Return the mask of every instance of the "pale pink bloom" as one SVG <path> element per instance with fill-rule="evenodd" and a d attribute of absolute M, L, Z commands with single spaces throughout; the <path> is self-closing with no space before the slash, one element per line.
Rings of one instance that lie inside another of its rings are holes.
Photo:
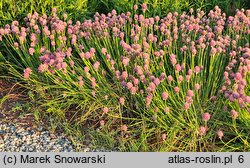
<path fill-rule="evenodd" d="M 211 115 L 207 112 L 203 114 L 203 120 L 207 122 L 211 117 Z"/>
<path fill-rule="evenodd" d="M 200 72 L 200 70 L 201 70 L 199 66 L 195 66 L 194 71 L 196 74 Z"/>
<path fill-rule="evenodd" d="M 186 75 L 186 80 L 189 81 L 190 81 L 191 75 Z"/>
<path fill-rule="evenodd" d="M 188 90 L 187 93 L 188 96 L 193 97 L 194 96 L 194 92 L 192 90 Z"/>
<path fill-rule="evenodd" d="M 123 79 L 127 79 L 128 78 L 128 74 L 127 71 L 123 71 L 121 75 L 122 80 Z"/>
<path fill-rule="evenodd" d="M 103 120 L 100 121 L 100 126 L 104 126 L 105 125 L 105 121 Z"/>
<path fill-rule="evenodd" d="M 153 81 L 156 86 L 158 86 L 160 83 L 160 79 L 159 78 L 155 78 Z"/>
<path fill-rule="evenodd" d="M 183 76 L 180 75 L 178 78 L 178 81 L 181 82 L 183 81 Z"/>
<path fill-rule="evenodd" d="M 143 75 L 143 71 L 141 66 L 136 66 L 136 68 L 135 69 L 137 74 L 139 75 Z"/>
<path fill-rule="evenodd" d="M 167 80 L 171 83 L 173 80 L 173 78 L 170 74 L 167 78 Z"/>
<path fill-rule="evenodd" d="M 55 41 L 51 41 L 51 45 L 54 46 L 56 45 Z"/>
<path fill-rule="evenodd" d="M 108 95 L 106 95 L 104 97 L 106 101 L 108 99 Z"/>
<path fill-rule="evenodd" d="M 201 126 L 198 131 L 199 135 L 201 135 L 201 136 L 206 134 L 207 129 L 205 128 L 207 127 Z"/>
<path fill-rule="evenodd" d="M 91 53 L 90 52 L 86 52 L 85 54 L 85 58 L 89 59 L 90 57 L 91 59 Z"/>
<path fill-rule="evenodd" d="M 189 109 L 189 103 L 185 102 L 184 105 L 184 109 L 187 110 Z"/>
<path fill-rule="evenodd" d="M 122 60 L 123 65 L 126 66 L 129 64 L 130 59 L 126 57 L 123 57 Z"/>
<path fill-rule="evenodd" d="M 96 93 L 93 89 L 92 94 L 92 96 L 95 97 Z"/>
<path fill-rule="evenodd" d="M 178 72 L 180 72 L 182 69 L 180 64 L 176 64 L 175 66 L 175 70 Z"/>
<path fill-rule="evenodd" d="M 195 90 L 200 90 L 200 85 L 199 84 L 195 84 Z"/>
<path fill-rule="evenodd" d="M 218 130 L 217 134 L 220 140 L 221 138 L 222 140 L 223 135 L 224 137 L 223 131 L 219 130 Z"/>
<path fill-rule="evenodd" d="M 137 10 L 138 9 L 138 5 L 134 5 L 134 10 Z"/>
<path fill-rule="evenodd" d="M 93 54 L 96 52 L 95 48 L 90 48 L 90 53 Z"/>
<path fill-rule="evenodd" d="M 127 127 L 126 125 L 122 125 L 121 130 L 125 132 L 126 132 L 128 128 Z"/>
<path fill-rule="evenodd" d="M 169 113 L 170 112 L 170 108 L 169 107 L 165 107 L 164 111 L 167 113 Z"/>
<path fill-rule="evenodd" d="M 153 92 L 156 88 L 156 85 L 152 82 L 149 83 L 149 87 Z"/>
<path fill-rule="evenodd" d="M 238 116 L 238 112 L 234 110 L 231 110 L 231 115 L 233 119 L 236 119 Z"/>
<path fill-rule="evenodd" d="M 136 87 L 132 87 L 131 89 L 131 93 L 134 94 L 136 94 L 137 88 Z"/>
<path fill-rule="evenodd" d="M 166 134 L 162 134 L 162 137 L 161 137 L 164 142 L 166 139 Z"/>
<path fill-rule="evenodd" d="M 105 56 L 107 52 L 107 49 L 106 48 L 102 48 L 101 52 L 102 52 Z"/>
<path fill-rule="evenodd" d="M 34 48 L 29 48 L 29 54 L 32 55 L 33 55 L 35 51 Z"/>
<path fill-rule="evenodd" d="M 92 88 L 95 88 L 97 84 L 96 85 L 96 81 L 92 81 L 91 85 L 92 83 Z"/>
<path fill-rule="evenodd" d="M 147 4 L 144 3 L 140 6 L 142 6 L 142 10 L 144 13 L 147 9 Z"/>
<path fill-rule="evenodd" d="M 167 92 L 163 92 L 162 94 L 162 98 L 163 100 L 167 100 L 168 96 L 168 93 Z"/>
<path fill-rule="evenodd" d="M 94 69 L 97 70 L 98 70 L 99 66 L 100 66 L 100 62 L 98 61 L 96 61 L 93 66 Z"/>
<path fill-rule="evenodd" d="M 193 73 L 191 69 L 188 70 L 188 75 L 192 75 L 192 73 Z"/>
<path fill-rule="evenodd" d="M 25 79 L 28 79 L 32 71 L 31 68 L 26 68 L 24 71 L 23 75 Z"/>
<path fill-rule="evenodd" d="M 80 57 L 83 59 L 85 57 L 85 53 L 81 52 L 83 53 L 80 53 Z"/>
<path fill-rule="evenodd" d="M 42 73 L 43 72 L 47 71 L 48 69 L 48 65 L 46 64 L 40 64 L 38 68 L 38 72 Z"/>
<path fill-rule="evenodd" d="M 79 86 L 82 87 L 84 83 L 83 80 L 79 80 Z"/>
<path fill-rule="evenodd" d="M 84 70 L 87 74 L 89 72 L 89 68 L 86 66 L 85 65 Z"/>
<path fill-rule="evenodd" d="M 174 92 L 179 93 L 180 89 L 180 88 L 176 86 L 175 88 L 174 86 Z"/>
<path fill-rule="evenodd" d="M 66 70 L 67 64 L 66 62 L 62 62 L 61 66 L 64 70 L 65 68 Z"/>
<path fill-rule="evenodd" d="M 57 9 L 56 8 L 52 8 L 52 12 L 55 13 L 57 12 Z"/>
<path fill-rule="evenodd" d="M 126 84 L 127 88 L 127 89 L 131 89 L 133 86 L 134 85 L 130 82 L 129 82 Z"/>
<path fill-rule="evenodd" d="M 103 110 L 104 115 L 105 114 L 108 113 L 109 110 L 108 107 L 104 107 Z"/>
<path fill-rule="evenodd" d="M 14 42 L 14 47 L 17 48 L 18 48 L 19 44 L 16 42 Z"/>
<path fill-rule="evenodd" d="M 70 66 L 73 67 L 74 65 L 74 61 L 72 59 L 70 62 Z"/>
<path fill-rule="evenodd" d="M 237 80 L 241 80 L 242 78 L 242 77 L 241 73 L 237 72 L 235 75 L 235 79 Z"/>
<path fill-rule="evenodd" d="M 120 97 L 119 100 L 120 104 L 123 105 L 125 104 L 125 99 L 122 97 Z"/>

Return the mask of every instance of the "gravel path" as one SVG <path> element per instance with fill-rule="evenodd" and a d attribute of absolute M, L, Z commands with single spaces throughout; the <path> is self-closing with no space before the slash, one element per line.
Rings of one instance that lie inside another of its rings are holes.
<path fill-rule="evenodd" d="M 64 134 L 56 134 L 48 131 L 41 128 L 38 130 L 31 129 L 28 127 L 26 128 L 22 126 L 16 126 L 12 124 L 0 124 L 0 152 L 74 152 L 75 148 L 73 144 L 66 138 Z"/>

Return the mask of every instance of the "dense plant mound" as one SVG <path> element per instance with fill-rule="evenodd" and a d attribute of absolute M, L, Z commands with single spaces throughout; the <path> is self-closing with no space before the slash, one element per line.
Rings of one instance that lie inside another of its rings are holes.
<path fill-rule="evenodd" d="M 52 16 L 40 16 L 36 13 L 30 14 L 24 19 L 26 24 L 23 28 L 17 21 L 0 29 L 1 42 L 4 46 L 2 58 L 9 67 L 9 72 L 37 92 L 46 102 L 47 111 L 64 118 L 67 111 L 73 112 L 71 117 L 77 116 L 76 122 L 83 123 L 90 121 L 105 126 L 107 121 L 109 130 L 116 129 L 125 140 L 125 144 L 132 144 L 140 141 L 139 150 L 217 150 L 215 140 L 224 139 L 230 143 L 232 138 L 244 142 L 244 148 L 249 148 L 247 133 L 250 128 L 242 128 L 241 132 L 237 132 L 236 120 L 239 116 L 244 119 L 249 118 L 249 114 L 244 112 L 248 110 L 250 100 L 248 87 L 249 77 L 249 68 L 250 10 L 237 11 L 236 15 L 227 19 L 224 13 L 217 7 L 206 16 L 203 11 L 198 10 L 194 16 L 192 8 L 188 14 L 169 13 L 165 18 L 155 17 L 145 18 L 147 5 L 142 4 L 142 14 L 136 14 L 138 6 L 134 6 L 133 15 L 129 12 L 118 15 L 115 10 L 107 15 L 96 13 L 93 20 L 86 20 L 82 23 L 78 21 L 74 24 L 64 14 L 62 21 L 56 14 L 55 9 Z M 241 119 L 240 124 L 250 122 Z M 232 146 L 232 150 L 238 149 Z M 227 136 L 223 134 L 228 131 Z"/>

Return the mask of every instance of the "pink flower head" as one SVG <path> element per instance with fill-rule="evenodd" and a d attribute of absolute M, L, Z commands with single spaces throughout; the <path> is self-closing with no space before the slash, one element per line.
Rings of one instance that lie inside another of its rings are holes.
<path fill-rule="evenodd" d="M 185 102 L 184 105 L 184 109 L 187 110 L 189 109 L 189 103 Z"/>
<path fill-rule="evenodd" d="M 57 9 L 56 8 L 52 8 L 52 12 L 55 13 L 57 12 Z"/>
<path fill-rule="evenodd" d="M 98 61 L 97 61 L 93 64 L 93 68 L 96 70 L 98 70 L 99 66 L 100 66 L 100 62 Z"/>
<path fill-rule="evenodd" d="M 16 42 L 14 42 L 14 47 L 17 48 L 18 48 L 19 44 Z"/>
<path fill-rule="evenodd" d="M 147 9 L 147 4 L 144 3 L 140 6 L 142 6 L 142 10 L 144 13 Z"/>
<path fill-rule="evenodd" d="M 102 48 L 101 51 L 105 56 L 107 52 L 107 49 L 106 48 Z"/>
<path fill-rule="evenodd" d="M 190 75 L 192 75 L 193 72 L 192 69 L 189 69 L 187 74 Z"/>
<path fill-rule="evenodd" d="M 167 80 L 171 83 L 173 80 L 173 78 L 170 74 L 167 78 Z"/>
<path fill-rule="evenodd" d="M 43 72 L 47 71 L 48 69 L 48 65 L 46 64 L 40 64 L 38 68 L 38 72 L 42 73 Z"/>
<path fill-rule="evenodd" d="M 137 10 L 138 9 L 138 5 L 134 5 L 133 9 L 134 7 L 134 10 Z"/>
<path fill-rule="evenodd" d="M 180 89 L 180 88 L 176 86 L 175 88 L 174 86 L 174 92 L 179 93 Z"/>
<path fill-rule="evenodd" d="M 29 54 L 32 55 L 33 55 L 35 51 L 34 48 L 29 48 Z"/>
<path fill-rule="evenodd" d="M 134 85 L 130 82 L 129 82 L 126 84 L 127 88 L 127 89 L 131 89 L 133 86 Z"/>
<path fill-rule="evenodd" d="M 206 123 L 211 117 L 211 115 L 207 112 L 203 114 L 203 119 Z"/>
<path fill-rule="evenodd" d="M 88 73 L 89 71 L 89 69 L 86 65 L 84 68 L 85 73 Z"/>
<path fill-rule="evenodd" d="M 180 75 L 178 78 L 178 81 L 181 82 L 183 81 L 183 76 Z"/>
<path fill-rule="evenodd" d="M 127 71 L 123 71 L 121 75 L 122 80 L 123 79 L 127 79 L 128 78 L 128 74 Z"/>
<path fill-rule="evenodd" d="M 74 61 L 72 59 L 70 62 L 70 66 L 73 67 L 74 65 Z"/>
<path fill-rule="evenodd" d="M 143 70 L 141 66 L 136 66 L 135 70 L 136 72 L 139 76 L 142 75 L 143 75 Z"/>
<path fill-rule="evenodd" d="M 190 75 L 186 75 L 186 79 L 189 83 L 191 76 Z"/>
<path fill-rule="evenodd" d="M 104 107 L 103 109 L 103 113 L 106 114 L 107 114 L 109 110 L 108 107 Z"/>
<path fill-rule="evenodd" d="M 162 137 L 161 137 L 164 142 L 166 139 L 166 134 L 162 134 Z"/>
<path fill-rule="evenodd" d="M 180 64 L 176 64 L 175 66 L 175 70 L 178 72 L 180 72 L 182 69 Z"/>
<path fill-rule="evenodd" d="M 78 82 L 80 87 L 82 87 L 84 83 L 83 80 L 79 80 L 79 82 Z"/>
<path fill-rule="evenodd" d="M 152 82 L 149 83 L 149 87 L 153 92 L 156 88 L 156 85 Z"/>
<path fill-rule="evenodd" d="M 32 71 L 31 68 L 26 68 L 24 71 L 23 75 L 25 79 L 28 79 Z"/>
<path fill-rule="evenodd" d="M 120 97 L 119 100 L 120 104 L 123 105 L 125 104 L 125 99 L 122 97 Z"/>
<path fill-rule="evenodd" d="M 231 110 L 231 115 L 233 119 L 236 119 L 238 116 L 238 112 L 234 110 Z"/>
<path fill-rule="evenodd" d="M 126 57 L 123 57 L 122 60 L 123 65 L 126 66 L 129 64 L 130 59 Z"/>
<path fill-rule="evenodd" d="M 237 72 L 235 75 L 235 79 L 237 80 L 241 80 L 242 78 L 242 77 L 241 73 Z"/>
<path fill-rule="evenodd" d="M 136 94 L 137 88 L 136 87 L 132 87 L 131 89 L 131 93 L 134 94 Z"/>
<path fill-rule="evenodd" d="M 85 58 L 89 59 L 90 57 L 91 59 L 91 55 L 92 56 L 90 52 L 86 52 L 85 54 Z"/>
<path fill-rule="evenodd" d="M 218 130 L 217 134 L 220 140 L 221 138 L 222 140 L 223 135 L 224 137 L 223 131 L 219 130 Z"/>
<path fill-rule="evenodd" d="M 169 113 L 170 112 L 170 108 L 169 107 L 165 107 L 164 111 L 165 113 Z"/>
<path fill-rule="evenodd" d="M 201 135 L 201 136 L 206 134 L 207 129 L 205 128 L 207 127 L 201 126 L 198 131 L 199 135 Z"/>
<path fill-rule="evenodd" d="M 168 96 L 168 93 L 167 92 L 163 92 L 162 94 L 162 98 L 163 100 L 167 100 Z"/>
<path fill-rule="evenodd" d="M 122 125 L 121 130 L 125 132 L 126 132 L 128 128 L 127 127 L 126 125 Z"/>
<path fill-rule="evenodd" d="M 195 66 L 194 71 L 196 74 L 200 72 L 201 70 L 199 66 Z"/>
<path fill-rule="evenodd" d="M 158 86 L 160 83 L 160 79 L 159 78 L 155 78 L 153 81 L 156 86 Z"/>
<path fill-rule="evenodd" d="M 85 53 L 81 52 L 83 53 L 80 53 L 80 56 L 82 59 L 85 58 Z"/>
<path fill-rule="evenodd" d="M 200 90 L 200 85 L 199 84 L 195 84 L 195 90 L 198 90 L 196 91 Z"/>
<path fill-rule="evenodd" d="M 100 121 L 100 126 L 104 126 L 105 125 L 105 121 L 103 120 Z"/>
<path fill-rule="evenodd" d="M 187 93 L 187 94 L 189 97 L 193 97 L 194 96 L 194 92 L 192 90 L 188 90 Z"/>

